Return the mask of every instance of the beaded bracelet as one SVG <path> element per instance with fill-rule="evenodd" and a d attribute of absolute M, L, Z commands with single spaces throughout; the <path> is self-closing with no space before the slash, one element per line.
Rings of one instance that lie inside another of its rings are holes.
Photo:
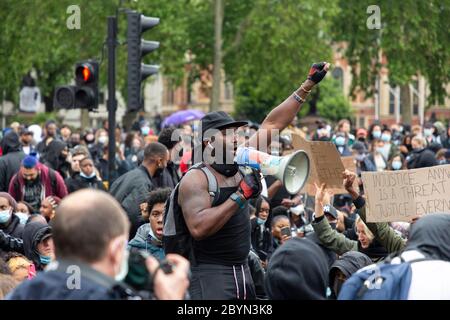
<path fill-rule="evenodd" d="M 293 94 L 294 99 L 301 104 L 305 102 L 305 100 L 300 97 L 295 91 Z"/>

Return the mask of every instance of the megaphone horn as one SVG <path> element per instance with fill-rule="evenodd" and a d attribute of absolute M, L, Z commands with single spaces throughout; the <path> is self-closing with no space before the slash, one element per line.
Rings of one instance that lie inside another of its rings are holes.
<path fill-rule="evenodd" d="M 252 148 L 244 147 L 240 147 L 237 151 L 235 161 L 239 166 L 248 166 L 260 170 L 263 175 L 272 175 L 282 182 L 288 192 L 293 195 L 298 193 L 302 188 L 306 182 L 309 176 L 310 166 L 310 161 L 309 157 L 305 151 L 299 150 L 287 156 L 280 157 L 270 155 Z"/>

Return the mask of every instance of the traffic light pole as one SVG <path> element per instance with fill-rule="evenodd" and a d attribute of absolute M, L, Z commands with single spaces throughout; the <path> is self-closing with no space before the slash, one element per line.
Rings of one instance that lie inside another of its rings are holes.
<path fill-rule="evenodd" d="M 115 153 L 116 149 L 115 136 L 116 118 L 115 118 L 117 106 L 115 77 L 116 73 L 115 69 L 116 65 L 116 53 L 115 51 L 117 43 L 117 17 L 113 16 L 107 17 L 108 25 L 107 50 L 108 52 L 108 98 L 107 102 L 108 116 L 108 132 L 109 136 L 108 155 L 108 188 L 111 188 L 112 179 L 112 175 L 115 170 Z"/>

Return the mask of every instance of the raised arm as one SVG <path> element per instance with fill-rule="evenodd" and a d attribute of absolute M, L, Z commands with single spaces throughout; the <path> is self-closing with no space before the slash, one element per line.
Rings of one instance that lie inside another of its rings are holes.
<path fill-rule="evenodd" d="M 317 236 L 321 242 L 324 246 L 340 255 L 344 254 L 346 252 L 351 251 L 355 251 L 359 248 L 357 246 L 357 241 L 350 240 L 343 235 L 332 229 L 328 222 L 327 218 L 324 215 L 323 208 L 325 193 L 325 186 L 323 183 L 320 187 L 316 186 L 315 216 L 315 218 L 312 225 Z"/>
<path fill-rule="evenodd" d="M 307 78 L 297 90 L 278 106 L 271 111 L 264 120 L 258 132 L 250 138 L 249 143 L 250 147 L 259 147 L 259 141 L 267 141 L 267 145 L 271 142 L 271 130 L 278 130 L 280 131 L 287 127 L 292 121 L 300 110 L 300 108 L 305 101 L 312 88 L 324 78 L 331 64 L 324 62 L 313 64 Z"/>

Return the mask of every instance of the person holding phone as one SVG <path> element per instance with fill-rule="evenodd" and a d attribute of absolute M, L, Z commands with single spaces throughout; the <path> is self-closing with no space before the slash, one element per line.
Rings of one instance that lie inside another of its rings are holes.
<path fill-rule="evenodd" d="M 278 215 L 280 216 L 275 216 L 272 221 L 271 232 L 272 232 L 273 240 L 273 247 L 275 251 L 278 247 L 291 238 L 291 226 L 290 221 L 288 217 L 283 215 Z"/>

